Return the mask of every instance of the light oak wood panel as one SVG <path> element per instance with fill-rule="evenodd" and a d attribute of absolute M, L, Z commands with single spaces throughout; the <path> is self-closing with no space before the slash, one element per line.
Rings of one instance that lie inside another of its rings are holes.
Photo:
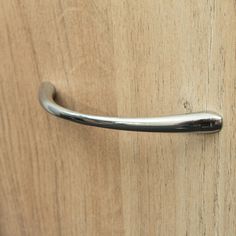
<path fill-rule="evenodd" d="M 41 235 L 189 235 L 219 235 L 232 236 L 236 234 L 236 123 L 235 118 L 236 100 L 236 4 L 234 0 L 221 1 L 215 0 L 204 1 L 138 0 L 121 1 L 95 0 L 47 0 L 43 1 L 1 0 L 0 5 L 0 224 L 0 235 L 6 236 Z M 82 126 L 58 119 L 46 114 L 38 104 L 37 93 L 40 81 L 51 80 L 59 90 L 58 101 L 65 106 L 88 113 L 118 116 L 155 116 L 205 110 L 216 110 L 224 116 L 224 127 L 221 133 L 212 135 L 140 133 L 114 131 Z"/>

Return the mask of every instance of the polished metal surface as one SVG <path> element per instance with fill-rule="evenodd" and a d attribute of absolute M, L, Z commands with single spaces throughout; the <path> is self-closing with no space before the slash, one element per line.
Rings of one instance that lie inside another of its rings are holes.
<path fill-rule="evenodd" d="M 187 114 L 164 116 L 153 118 L 127 118 L 109 117 L 92 115 L 84 114 L 70 110 L 59 105 L 54 101 L 56 94 L 56 90 L 54 86 L 49 82 L 43 82 L 40 87 L 39 92 L 39 99 L 40 103 L 45 110 L 55 116 L 85 125 L 94 126 L 113 129 L 134 131 L 157 132 L 191 132 L 212 133 L 220 131 L 222 127 L 222 118 L 219 114 L 212 112 L 203 112 Z"/>

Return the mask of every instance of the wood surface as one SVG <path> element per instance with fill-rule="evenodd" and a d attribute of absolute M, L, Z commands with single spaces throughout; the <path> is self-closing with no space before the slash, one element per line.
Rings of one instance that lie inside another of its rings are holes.
<path fill-rule="evenodd" d="M 47 236 L 51 235 L 100 236 L 112 235 L 137 236 L 191 236 L 195 235 L 236 236 L 236 23 L 236 0 L 128 0 L 0 0 L 0 236 Z M 50 116 L 39 105 L 37 95 L 41 81 L 51 81 L 59 90 L 58 102 L 72 109 L 94 114 L 133 117 L 146 117 L 209 110 L 218 112 L 224 116 L 224 126 L 221 133 L 212 135 L 143 133 L 115 131 L 83 126 Z"/>

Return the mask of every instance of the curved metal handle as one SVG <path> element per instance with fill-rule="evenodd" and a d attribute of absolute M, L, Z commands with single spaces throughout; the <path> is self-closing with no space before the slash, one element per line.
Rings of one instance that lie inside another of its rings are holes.
<path fill-rule="evenodd" d="M 82 114 L 65 108 L 57 104 L 54 100 L 56 94 L 56 90 L 54 86 L 49 82 L 43 82 L 40 87 L 39 92 L 39 99 L 40 103 L 45 110 L 55 116 L 75 122 L 87 125 L 113 129 L 135 131 L 158 132 L 201 132 L 208 133 L 219 132 L 222 127 L 222 117 L 218 114 L 210 112 L 203 112 L 187 114 L 166 116 L 159 117 L 153 118 L 127 118 L 109 117 L 92 115 Z"/>

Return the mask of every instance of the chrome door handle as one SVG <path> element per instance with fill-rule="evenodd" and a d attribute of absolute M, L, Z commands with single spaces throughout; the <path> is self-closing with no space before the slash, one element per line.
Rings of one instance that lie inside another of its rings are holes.
<path fill-rule="evenodd" d="M 40 103 L 45 110 L 55 116 L 72 121 L 78 123 L 86 125 L 113 129 L 135 131 L 158 132 L 194 132 L 209 133 L 218 132 L 221 130 L 223 121 L 222 117 L 218 114 L 213 112 L 204 112 L 185 114 L 178 115 L 164 116 L 153 118 L 127 118 L 109 117 L 92 115 L 84 114 L 70 110 L 59 105 L 54 101 L 56 94 L 56 90 L 54 86 L 49 82 L 43 82 L 40 87 L 39 92 L 39 99 Z"/>

